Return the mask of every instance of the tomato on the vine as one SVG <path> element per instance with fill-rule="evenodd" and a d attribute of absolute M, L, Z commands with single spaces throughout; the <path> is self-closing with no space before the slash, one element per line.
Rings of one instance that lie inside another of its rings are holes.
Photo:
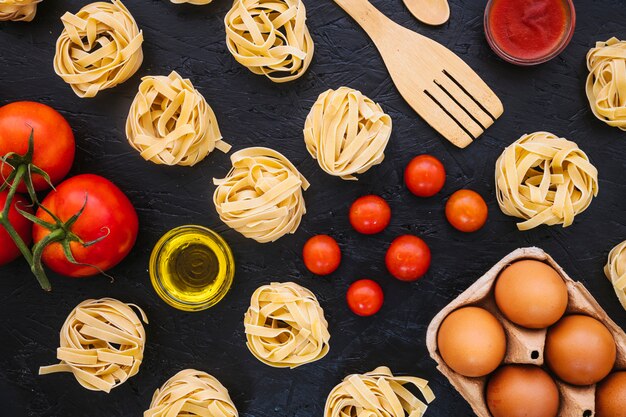
<path fill-rule="evenodd" d="M 444 166 L 438 159 L 433 156 L 424 154 L 413 158 L 406 167 L 404 174 L 404 180 L 407 187 L 414 195 L 421 197 L 430 197 L 438 193 L 444 186 L 446 178 L 446 174 Z"/>
<path fill-rule="evenodd" d="M 386 253 L 385 261 L 388 271 L 396 278 L 403 281 L 415 281 L 424 275 L 430 267 L 431 259 L 431 253 L 427 244 L 421 238 L 411 235 L 403 235 L 395 239 L 391 244 Z"/>
<path fill-rule="evenodd" d="M 94 275 L 113 267 L 126 257 L 134 245 L 138 232 L 138 219 L 136 211 L 127 197 L 122 191 L 107 179 L 94 174 L 84 174 L 67 179 L 50 192 L 41 204 L 61 220 L 65 222 L 80 211 L 84 205 L 84 210 L 70 229 L 71 233 L 84 242 L 98 241 L 87 247 L 78 241 L 70 241 L 71 252 L 77 263 L 73 263 L 68 260 L 60 242 L 54 242 L 44 248 L 42 259 L 44 264 L 57 273 L 72 277 L 82 277 Z M 54 232 L 36 223 L 33 229 L 33 239 L 36 244 Z M 54 223 L 53 218 L 40 207 L 35 215 L 45 222 Z"/>
<path fill-rule="evenodd" d="M 488 216 L 488 207 L 481 195 L 471 190 L 463 189 L 455 192 L 449 199 L 446 204 L 445 209 L 446 216 L 450 224 L 459 231 L 466 232 L 474 232 L 483 227 L 487 220 Z"/>
<path fill-rule="evenodd" d="M 391 217 L 391 210 L 387 202 L 377 195 L 366 195 L 355 200 L 351 206 L 349 212 L 349 220 L 353 228 L 358 232 L 364 234 L 375 234 L 381 232 L 389 225 Z"/>
<path fill-rule="evenodd" d="M 368 279 L 362 279 L 352 283 L 348 289 L 346 297 L 349 308 L 354 313 L 360 316 L 369 316 L 373 315 L 379 311 L 383 305 L 384 297 L 383 291 L 379 284 L 372 280 Z"/>
<path fill-rule="evenodd" d="M 305 265 L 309 271 L 317 275 L 328 275 L 335 271 L 339 266 L 341 259 L 341 252 L 336 240 L 327 235 L 317 235 L 310 238 L 305 244 L 303 248 L 303 258 Z"/>
<path fill-rule="evenodd" d="M 18 203 L 20 209 L 27 212 L 33 212 L 27 205 L 28 201 L 16 193 L 10 205 L 8 216 L 9 222 L 27 246 L 31 241 L 31 237 L 32 223 L 18 212 L 15 207 Z M 0 228 L 0 266 L 4 265 L 19 257 L 21 253 L 9 234 L 1 225 Z M 5 190 L 0 192 L 0 213 L 4 209 L 9 192 Z"/>
<path fill-rule="evenodd" d="M 50 107 L 40 103 L 24 101 L 14 102 L 0 107 L 0 157 L 12 152 L 23 156 L 28 151 L 29 137 L 33 132 L 34 146 L 32 164 L 48 174 L 52 183 L 57 184 L 67 175 L 73 163 L 75 152 L 75 140 L 70 126 L 62 115 Z M 42 175 L 32 174 L 33 187 L 36 191 L 47 190 L 49 186 Z M 10 165 L 5 163 L 1 172 L 3 177 L 7 178 L 13 169 Z M 18 186 L 18 191 L 25 192 L 27 187 L 22 183 Z"/>

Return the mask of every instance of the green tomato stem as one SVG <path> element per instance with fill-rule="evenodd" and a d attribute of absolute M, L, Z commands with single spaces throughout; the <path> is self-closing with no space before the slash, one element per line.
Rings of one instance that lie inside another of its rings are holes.
<path fill-rule="evenodd" d="M 20 251 L 29 265 L 36 277 L 41 287 L 46 291 L 51 291 L 51 285 L 48 279 L 39 259 L 39 265 L 35 264 L 33 255 L 24 241 L 11 224 L 9 218 L 9 213 L 11 205 L 17 191 L 18 186 L 24 177 L 28 172 L 28 165 L 20 165 L 16 170 L 15 176 L 11 184 L 4 207 L 0 216 L 0 225 L 2 225 Z"/>

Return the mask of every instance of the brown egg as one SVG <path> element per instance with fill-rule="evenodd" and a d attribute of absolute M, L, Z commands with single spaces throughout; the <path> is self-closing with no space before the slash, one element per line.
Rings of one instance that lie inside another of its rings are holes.
<path fill-rule="evenodd" d="M 583 315 L 569 315 L 562 319 L 548 330 L 547 334 L 544 354 L 547 363 L 551 370 L 562 380 L 573 385 L 588 385 L 596 383 L 606 377 L 613 368 L 616 358 L 616 347 L 614 339 L 609 330 L 599 321 L 591 317 Z"/>
<path fill-rule="evenodd" d="M 607 378 L 597 385 L 596 392 L 596 398 L 595 417 L 626 417 L 626 371 L 620 371 L 610 374 Z"/>
<path fill-rule="evenodd" d="M 536 329 L 545 328 L 557 322 L 564 315 L 568 302 L 568 294 L 566 284 L 556 270 L 542 262 L 534 260 L 522 260 L 512 264 L 501 272 L 496 282 L 494 294 L 496 302 L 501 312 L 512 322 L 527 328 Z"/>
<path fill-rule="evenodd" d="M 453 312 L 446 317 L 439 328 L 437 339 L 439 352 L 447 365 L 456 372 L 462 375 L 470 377 L 477 377 L 487 375 L 497 368 L 504 358 L 506 351 L 506 338 L 504 330 L 500 322 L 489 311 L 476 307 L 464 307 Z"/>
<path fill-rule="evenodd" d="M 488 407 L 493 417 L 556 417 L 559 409 L 559 392 L 556 384 L 550 375 L 540 368 L 532 365 L 507 365 L 497 370 L 490 378 L 488 382 L 486 397 Z"/>

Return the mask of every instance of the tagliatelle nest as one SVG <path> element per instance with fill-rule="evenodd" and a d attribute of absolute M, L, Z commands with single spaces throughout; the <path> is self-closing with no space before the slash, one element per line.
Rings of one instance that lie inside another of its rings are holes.
<path fill-rule="evenodd" d="M 80 98 L 93 98 L 99 91 L 113 87 L 129 79 L 141 66 L 143 59 L 142 45 L 143 35 L 129 11 L 119 0 L 112 0 L 112 3 L 97 2 L 86 5 L 77 14 L 65 13 L 61 18 L 64 28 L 56 44 L 56 53 L 54 59 L 54 71 L 68 84 Z"/>
<path fill-rule="evenodd" d="M 43 0 L 0 0 L 0 21 L 22 21 L 29 22 L 33 20 L 36 14 L 37 8 L 37 4 Z"/>
<path fill-rule="evenodd" d="M 626 132 L 626 42 L 613 37 L 605 42 L 597 42 L 596 47 L 591 49 L 587 55 L 587 66 L 590 72 L 586 84 L 586 92 L 592 110 L 596 117 L 611 126 L 617 127 Z"/>
<path fill-rule="evenodd" d="M 131 106 L 126 125 L 127 138 L 132 147 L 139 151 L 142 157 L 157 164 L 191 166 L 201 161 L 216 148 L 223 152 L 228 152 L 230 147 L 222 138 L 214 112 L 200 93 L 193 86 L 190 80 L 183 78 L 174 70 L 169 76 L 148 76 L 143 78 L 136 96 Z"/>
<path fill-rule="evenodd" d="M 308 188 L 309 184 L 292 163 L 280 153 L 271 149 L 262 147 L 252 147 L 238 151 L 231 155 L 232 168 L 224 179 L 214 179 L 214 183 L 217 187 L 213 196 L 214 205 L 222 221 L 245 236 L 261 243 L 272 242 L 289 233 L 295 233 L 306 210 L 302 191 Z"/>
<path fill-rule="evenodd" d="M 348 180 L 356 180 L 355 174 L 361 174 L 373 166 L 381 163 L 384 159 L 384 152 L 390 137 L 392 128 L 391 117 L 384 113 L 380 106 L 356 90 L 346 87 L 342 87 L 337 90 L 329 90 L 321 94 L 313 106 L 306 120 L 303 133 L 306 146 L 312 157 L 318 160 L 320 167 L 329 174 Z"/>
<path fill-rule="evenodd" d="M 618 297 L 623 307 L 626 309 L 626 240 L 612 249 L 608 257 L 607 263 L 604 268 L 605 275 L 611 282 Z"/>
<path fill-rule="evenodd" d="M 123 303 L 110 297 L 96 300 L 92 299 L 81 302 L 70 314 L 60 331 L 60 346 L 57 350 L 57 357 L 61 362 L 55 365 L 41 367 L 38 374 L 42 375 L 59 372 L 71 372 L 82 386 L 90 390 L 108 392 L 136 374 L 142 362 L 146 337 L 144 328 L 140 319 L 131 307 L 137 308 L 144 323 L 148 322 L 144 312 L 136 305 Z"/>
<path fill-rule="evenodd" d="M 543 224 L 550 225 L 561 224 L 566 227 L 572 224 L 575 216 L 584 212 L 598 192 L 598 184 L 597 169 L 590 163 L 586 154 L 573 142 L 546 132 L 536 132 L 524 136 L 506 148 L 497 161 L 495 172 L 497 197 L 501 209 L 505 214 L 526 220 L 517 224 L 519 230 L 528 230 Z"/>
<path fill-rule="evenodd" d="M 174 417 L 178 416 L 193 417 L 238 417 L 238 412 L 230 397 L 226 388 L 214 377 L 204 372 L 191 369 L 187 369 L 179 372 L 167 381 L 161 388 L 156 390 L 149 409 L 145 411 L 143 417 Z"/>
<path fill-rule="evenodd" d="M 306 288 L 292 282 L 285 283 L 273 283 L 260 287 L 252 294 L 250 306 L 245 315 L 244 321 L 247 345 L 252 354 L 265 364 L 280 368 L 294 368 L 321 359 L 328 353 L 330 335 L 327 328 L 328 324 L 324 316 L 324 312 L 314 294 Z"/>
<path fill-rule="evenodd" d="M 402 377 L 394 376 L 388 367 L 378 367 L 373 371 L 362 375 L 356 374 L 347 376 L 343 381 L 332 390 L 327 399 L 324 412 L 324 417 L 422 417 L 426 411 L 427 407 L 435 398 L 434 394 L 428 385 L 428 380 L 414 377 Z M 420 400 L 405 387 L 410 384 L 417 388 L 424 397 L 425 402 Z"/>
<path fill-rule="evenodd" d="M 235 0 L 231 9 L 225 17 L 226 39 L 228 48 L 237 61 L 248 68 L 253 73 L 266 76 L 273 81 L 279 83 L 290 81 L 298 78 L 304 74 L 311 62 L 314 51 L 314 45 L 306 23 L 306 9 L 301 0 Z"/>

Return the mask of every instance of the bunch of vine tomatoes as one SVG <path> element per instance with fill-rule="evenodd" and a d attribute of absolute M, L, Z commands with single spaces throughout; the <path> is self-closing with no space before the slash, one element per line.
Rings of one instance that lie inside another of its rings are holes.
<path fill-rule="evenodd" d="M 125 194 L 109 180 L 95 174 L 80 174 L 64 180 L 72 166 L 75 154 L 75 140 L 71 127 L 62 115 L 52 108 L 40 103 L 23 101 L 7 104 L 0 108 L 0 267 L 23 255 L 43 289 L 51 290 L 44 266 L 59 274 L 72 277 L 83 277 L 102 273 L 119 263 L 132 249 L 138 233 L 138 219 L 135 209 Z M 47 192 L 42 201 L 39 196 Z"/>
<path fill-rule="evenodd" d="M 415 281 L 425 275 L 431 265 L 431 255 L 430 248 L 422 238 L 412 235 L 403 235 L 394 239 L 386 250 L 385 261 L 388 272 L 397 279 L 403 281 Z M 448 200 L 445 207 L 446 218 L 453 227 L 462 232 L 474 232 L 482 228 L 488 218 L 488 209 L 483 197 L 471 190 L 463 189 L 455 192 Z M 446 174 L 443 164 L 432 155 L 418 155 L 408 164 L 404 173 L 404 182 L 410 192 L 419 197 L 427 198 L 438 194 L 445 184 Z M 380 233 L 391 223 L 391 208 L 384 199 L 375 195 L 366 195 L 355 200 L 351 206 L 348 214 L 351 225 L 357 232 L 368 235 Z M 327 235 L 318 235 L 310 238 L 305 244 L 303 250 L 303 261 L 308 270 L 317 275 L 329 275 L 339 267 L 341 260 L 341 250 L 335 239 Z M 371 316 L 380 310 L 383 304 L 384 296 L 381 286 L 375 281 L 370 279 L 361 279 L 352 283 L 347 290 L 346 299 L 349 308 L 356 314 L 362 316 Z"/>

